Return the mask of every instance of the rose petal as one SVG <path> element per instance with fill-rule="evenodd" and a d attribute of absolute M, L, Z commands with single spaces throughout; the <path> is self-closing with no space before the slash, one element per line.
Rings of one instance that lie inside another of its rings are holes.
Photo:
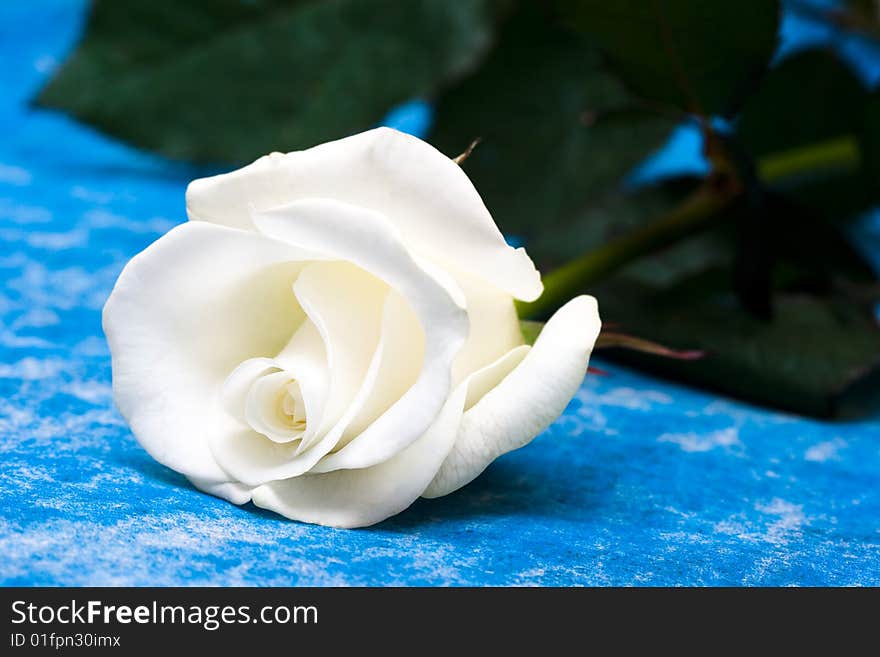
<path fill-rule="evenodd" d="M 406 244 L 414 245 L 426 255 L 482 278 L 519 299 L 534 300 L 542 291 L 539 274 L 525 251 L 508 246 L 473 185 L 461 168 L 450 159 L 422 140 L 388 128 L 378 128 L 354 136 L 320 145 L 308 150 L 286 154 L 274 153 L 231 173 L 193 181 L 187 190 L 187 210 L 191 220 L 210 222 L 253 230 L 249 209 L 252 205 L 258 212 L 310 197 L 326 197 L 381 213 L 400 231 Z"/>
<path fill-rule="evenodd" d="M 556 312 L 546 325 L 531 350 L 514 370 L 464 414 L 454 446 L 434 479 L 423 494 L 427 497 L 439 497 L 460 488 L 475 478 L 498 456 L 525 445 L 546 428 L 561 414 L 583 380 L 591 351 L 601 327 L 596 301 L 593 297 L 581 296 L 572 300 Z"/>
<path fill-rule="evenodd" d="M 287 371 L 289 379 L 296 379 L 295 385 L 301 396 L 302 408 L 297 408 L 297 417 L 312 419 L 302 435 L 303 442 L 311 439 L 319 428 L 328 385 L 327 361 L 323 340 L 311 319 L 302 323 L 286 346 L 273 358 L 255 358 L 244 361 L 224 381 L 221 391 L 221 401 L 225 410 L 243 425 L 254 427 L 253 423 L 247 416 L 248 397 L 258 380 L 272 372 Z M 279 433 L 288 435 L 265 435 L 278 442 L 287 442 L 295 436 L 286 428 Z"/>
<path fill-rule="evenodd" d="M 455 441 L 463 410 L 516 367 L 531 347 L 523 345 L 512 350 L 489 365 L 470 375 L 456 388 L 431 426 L 419 439 L 388 460 L 365 469 L 337 470 L 321 474 L 308 474 L 295 478 L 266 484 L 252 491 L 255 505 L 271 509 L 292 519 L 339 527 L 354 527 L 371 525 L 398 513 L 408 507 L 424 490 L 446 458 Z"/>
<path fill-rule="evenodd" d="M 469 311 L 469 336 L 457 355 L 453 367 L 453 385 L 457 385 L 473 372 L 482 368 L 493 362 L 512 349 L 524 343 L 517 314 L 511 296 L 495 287 L 487 284 L 481 280 L 462 272 L 454 272 L 459 287 L 464 294 Z"/>
<path fill-rule="evenodd" d="M 298 261 L 312 256 L 300 250 L 256 234 L 209 224 L 191 223 L 176 227 L 130 261 L 121 274 L 103 310 L 103 325 L 111 351 L 115 402 L 139 441 L 156 460 L 190 477 L 219 484 L 228 479 L 208 449 L 208 435 L 236 429 L 236 424 L 220 406 L 219 389 L 231 370 L 246 359 L 278 353 L 304 318 L 290 288 L 302 265 Z"/>
<path fill-rule="evenodd" d="M 387 285 L 351 264 L 343 262 L 324 262 L 307 266 L 294 285 L 296 297 L 321 335 L 326 350 L 329 373 L 329 391 L 321 417 L 315 419 L 320 425 L 313 437 L 298 446 L 287 444 L 281 446 L 257 434 L 219 434 L 210 441 L 212 451 L 223 468 L 238 480 L 254 486 L 275 480 L 298 476 L 309 470 L 326 454 L 335 447 L 352 418 L 356 415 L 373 386 L 380 356 L 376 355 L 384 298 L 387 294 Z M 262 432 L 270 428 L 258 423 L 254 428 Z M 292 368 L 290 374 L 297 375 Z"/>
<path fill-rule="evenodd" d="M 493 362 L 474 372 L 466 380 L 468 388 L 464 409 L 467 411 L 480 401 L 485 395 L 493 389 L 522 362 L 531 349 L 530 345 L 520 345 L 502 355 Z"/>
<path fill-rule="evenodd" d="M 351 421 L 337 447 L 343 447 L 360 434 L 405 394 L 416 382 L 421 371 L 425 352 L 424 332 L 414 312 L 400 294 L 391 289 L 386 300 L 379 346 L 379 362 L 374 385 L 365 400 L 361 409 Z"/>
<path fill-rule="evenodd" d="M 279 368 L 276 362 L 271 358 L 261 357 L 246 360 L 236 367 L 224 381 L 221 391 L 221 402 L 224 409 L 244 426 L 248 426 L 245 410 L 248 394 L 254 382 L 262 376 Z"/>
<path fill-rule="evenodd" d="M 281 414 L 281 402 L 288 383 L 292 380 L 291 373 L 283 370 L 261 376 L 251 387 L 246 402 L 245 416 L 249 426 L 263 436 L 277 443 L 288 443 L 302 436 L 303 430 L 294 428 Z"/>
<path fill-rule="evenodd" d="M 468 328 L 466 312 L 446 289 L 417 264 L 400 240 L 399 234 L 389 222 L 379 214 L 331 200 L 309 199 L 254 215 L 254 221 L 260 231 L 270 236 L 322 253 L 325 258 L 335 257 L 355 264 L 386 282 L 406 300 L 419 319 L 425 333 L 425 353 L 421 372 L 415 384 L 386 412 L 361 434 L 338 452 L 327 456 L 313 471 L 326 471 L 342 468 L 364 468 L 386 460 L 409 445 L 425 432 L 439 412 L 451 389 L 451 365 L 465 338 Z"/>
<path fill-rule="evenodd" d="M 302 445 L 310 442 L 320 429 L 324 410 L 330 385 L 329 378 L 329 369 L 325 345 L 322 336 L 312 320 L 306 320 L 288 344 L 273 360 L 279 367 L 292 374 L 298 383 L 304 402 L 307 426 L 302 438 Z"/>
<path fill-rule="evenodd" d="M 460 419 L 467 386 L 462 386 L 451 396 L 426 432 L 418 439 L 391 458 L 370 468 L 353 470 L 339 470 L 322 474 L 310 474 L 281 481 L 270 482 L 253 490 L 253 502 L 258 506 L 272 510 L 291 519 L 335 527 L 348 528 L 372 525 L 398 513 L 412 504 L 431 480 L 452 446 Z"/>
<path fill-rule="evenodd" d="M 220 482 L 189 477 L 190 482 L 197 488 L 204 492 L 227 500 L 238 505 L 244 504 L 251 500 L 251 487 L 235 482 L 224 481 Z"/>
<path fill-rule="evenodd" d="M 361 386 L 378 344 L 382 321 L 383 305 L 388 292 L 387 284 L 352 264 L 345 262 L 322 262 L 307 266 L 294 285 L 294 292 L 300 304 L 317 328 L 325 346 L 329 376 L 329 390 L 320 422 L 319 435 L 326 433 L 348 409 Z"/>

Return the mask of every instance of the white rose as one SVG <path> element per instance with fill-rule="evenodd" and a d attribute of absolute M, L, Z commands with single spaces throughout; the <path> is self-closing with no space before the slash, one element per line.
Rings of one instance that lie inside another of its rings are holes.
<path fill-rule="evenodd" d="M 532 348 L 523 344 L 513 299 L 534 300 L 543 292 L 539 274 L 524 249 L 509 248 L 469 179 L 457 164 L 420 139 L 382 128 L 299 152 L 269 155 L 238 171 L 192 182 L 187 191 L 188 222 L 175 228 L 127 263 L 103 311 L 103 325 L 111 350 L 115 401 L 139 442 L 158 461 L 188 477 L 200 489 L 238 504 L 249 501 L 299 521 L 342 527 L 368 526 L 404 510 L 417 498 L 442 496 L 472 481 L 499 455 L 527 444 L 562 412 L 582 381 L 600 325 L 595 299 L 583 295 L 569 302 L 552 317 Z"/>

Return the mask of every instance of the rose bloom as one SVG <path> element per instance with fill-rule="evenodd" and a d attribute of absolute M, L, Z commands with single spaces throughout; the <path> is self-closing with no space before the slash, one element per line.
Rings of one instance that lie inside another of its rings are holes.
<path fill-rule="evenodd" d="M 239 171 L 191 182 L 186 194 L 189 222 L 176 227 L 127 263 L 104 308 L 103 323 L 111 354 L 115 402 L 142 446 L 159 462 L 185 475 L 197 488 L 240 505 L 249 501 L 292 519 L 340 527 L 368 526 L 405 510 L 417 497 L 442 497 L 475 479 L 497 456 L 527 444 L 562 412 L 582 382 L 600 325 L 595 299 L 575 297 L 551 318 L 532 347 L 524 344 L 513 299 L 534 300 L 543 292 L 540 277 L 526 251 L 508 246 L 471 182 L 456 163 L 420 139 L 382 127 L 304 151 L 266 156 Z"/>

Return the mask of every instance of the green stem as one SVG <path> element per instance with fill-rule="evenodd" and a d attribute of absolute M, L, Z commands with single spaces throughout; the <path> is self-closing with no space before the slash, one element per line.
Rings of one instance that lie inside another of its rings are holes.
<path fill-rule="evenodd" d="M 695 234 L 710 225 L 722 209 L 727 206 L 736 194 L 719 190 L 706 183 L 686 198 L 683 203 L 668 213 L 632 232 L 612 240 L 602 246 L 579 257 L 552 271 L 543 278 L 545 292 L 534 302 L 516 302 L 520 318 L 542 318 L 547 316 L 575 294 L 637 258 L 669 245 L 687 236 Z"/>
<path fill-rule="evenodd" d="M 773 182 L 784 178 L 833 170 L 855 170 L 861 165 L 858 141 L 850 135 L 834 139 L 770 154 L 760 159 L 758 163 L 759 177 L 766 182 Z"/>
<path fill-rule="evenodd" d="M 740 188 L 722 152 L 713 158 L 715 174 L 678 206 L 666 214 L 647 224 L 567 263 L 543 277 L 544 293 L 534 302 L 515 302 L 521 319 L 545 318 L 571 297 L 634 260 L 699 232 L 711 225 L 719 213 L 738 195 Z M 758 163 L 759 178 L 767 183 L 820 170 L 854 168 L 859 166 L 860 156 L 857 142 L 851 135 L 765 156 Z"/>

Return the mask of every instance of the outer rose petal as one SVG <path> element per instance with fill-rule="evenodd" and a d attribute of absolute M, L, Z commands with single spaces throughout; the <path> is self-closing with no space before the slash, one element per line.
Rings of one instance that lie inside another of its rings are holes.
<path fill-rule="evenodd" d="M 596 300 L 588 296 L 579 296 L 560 308 L 547 323 L 531 350 L 514 370 L 464 414 L 453 449 L 423 495 L 432 498 L 447 494 L 471 482 L 497 457 L 527 444 L 554 421 L 563 411 L 580 386 L 587 368 L 590 354 L 601 327 Z"/>
<path fill-rule="evenodd" d="M 192 223 L 176 227 L 130 261 L 121 274 L 103 311 L 103 326 L 111 351 L 115 402 L 139 441 L 156 460 L 199 482 L 203 489 L 229 482 L 227 476 L 217 464 L 208 447 L 208 435 L 237 429 L 237 423 L 222 408 L 218 393 L 223 380 L 242 360 L 278 353 L 304 317 L 290 288 L 302 264 L 296 261 L 313 256 L 258 234 L 213 225 Z"/>
<path fill-rule="evenodd" d="M 306 198 L 317 197 L 329 198 L 384 214 L 401 233 L 406 245 L 440 262 L 445 262 L 488 281 L 517 298 L 534 301 L 542 291 L 539 274 L 525 251 L 508 246 L 470 180 L 457 164 L 422 140 L 388 128 L 379 128 L 299 152 L 268 155 L 237 171 L 192 182 L 187 191 L 187 210 L 191 220 L 210 222 L 252 230 L 250 206 L 259 212 Z"/>
<path fill-rule="evenodd" d="M 251 501 L 251 487 L 235 482 L 218 482 L 210 480 L 203 480 L 193 477 L 189 477 L 190 482 L 197 488 L 204 492 L 227 500 L 237 505 L 241 505 Z"/>
<path fill-rule="evenodd" d="M 465 296 L 469 314 L 469 332 L 467 340 L 457 355 L 453 367 L 453 385 L 457 385 L 473 372 L 493 362 L 512 349 L 524 343 L 519 321 L 513 301 L 510 295 L 469 275 L 458 273 L 455 278 Z"/>

